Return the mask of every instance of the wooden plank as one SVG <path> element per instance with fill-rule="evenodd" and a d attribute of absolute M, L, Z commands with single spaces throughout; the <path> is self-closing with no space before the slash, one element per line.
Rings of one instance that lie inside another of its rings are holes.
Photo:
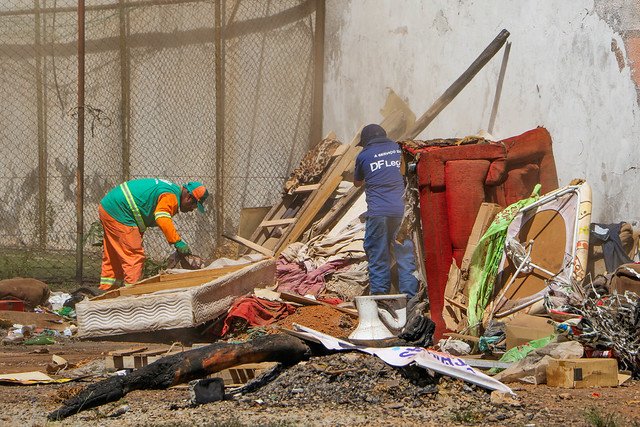
<path fill-rule="evenodd" d="M 155 349 L 153 350 L 149 350 L 139 353 L 136 354 L 136 356 L 153 356 L 162 354 L 167 353 L 168 350 L 169 352 L 170 347 L 166 347 L 166 348 Z"/>
<path fill-rule="evenodd" d="M 304 232 L 313 221 L 316 215 L 328 200 L 338 186 L 342 179 L 342 175 L 348 165 L 357 155 L 362 148 L 357 146 L 359 138 L 359 132 L 349 145 L 349 149 L 346 154 L 336 159 L 323 176 L 321 180 L 319 189 L 311 193 L 300 210 L 296 215 L 298 220 L 284 232 L 274 249 L 275 253 L 279 253 L 292 242 L 297 241 Z"/>
<path fill-rule="evenodd" d="M 390 139 L 395 140 L 401 137 L 403 133 L 415 123 L 415 115 L 407 104 L 391 90 L 387 98 L 386 104 L 381 111 L 385 118 L 380 124 L 385 130 Z M 328 228 L 333 226 L 362 193 L 364 190 L 364 186 L 358 187 L 353 186 L 339 199 L 326 215 L 313 226 L 313 235 L 315 236 L 325 232 Z M 355 158 L 346 167 L 345 172 L 351 172 L 354 168 Z"/>
<path fill-rule="evenodd" d="M 136 353 L 142 352 L 148 349 L 148 347 L 133 347 L 133 348 L 122 350 L 112 351 L 107 354 L 110 356 L 123 356 L 130 355 Z"/>
<path fill-rule="evenodd" d="M 476 343 L 480 341 L 479 337 L 475 337 L 475 336 L 461 334 L 451 332 L 453 333 L 444 333 L 444 335 L 452 338 L 461 340 L 470 341 Z"/>
<path fill-rule="evenodd" d="M 353 186 L 339 199 L 324 217 L 314 224 L 313 229 L 313 236 L 316 236 L 325 232 L 329 228 L 336 224 L 342 216 L 361 194 L 364 190 L 364 186 L 358 187 Z"/>
<path fill-rule="evenodd" d="M 249 240 L 236 235 L 234 236 L 224 235 L 223 233 L 223 237 L 241 244 L 262 254 L 270 257 L 274 257 L 274 252 L 260 245 Z"/>
<path fill-rule="evenodd" d="M 309 184 L 307 185 L 301 185 L 296 188 L 293 192 L 296 193 L 302 193 L 314 191 L 320 188 L 320 184 Z"/>
<path fill-rule="evenodd" d="M 293 218 L 297 216 L 296 211 L 302 206 L 309 195 L 305 193 L 295 193 L 293 194 L 285 194 L 278 203 L 274 205 L 264 218 L 265 221 L 286 218 Z M 268 229 L 259 226 L 254 232 L 248 240 L 257 244 L 269 250 L 274 248 L 280 238 L 280 234 L 276 235 L 279 237 L 271 237 L 275 230 L 281 233 L 287 231 L 282 229 Z M 324 139 L 337 139 L 334 131 L 328 133 Z M 336 150 L 343 149 L 341 144 Z M 246 253 L 246 251 L 239 253 Z"/>
<path fill-rule="evenodd" d="M 332 153 L 332 157 L 336 157 L 341 156 L 346 153 L 347 149 L 348 151 L 349 146 L 345 144 L 341 144 L 341 145 L 337 147 L 335 151 Z"/>
<path fill-rule="evenodd" d="M 250 239 L 252 235 L 257 229 L 272 207 L 263 207 L 245 208 L 241 209 L 237 234 L 242 237 Z"/>
<path fill-rule="evenodd" d="M 243 264 L 241 265 L 231 265 L 217 268 L 207 269 L 202 269 L 178 273 L 165 273 L 160 275 L 160 282 L 165 282 L 197 277 L 218 277 L 240 269 L 246 266 L 248 264 Z M 133 286 L 141 287 L 144 284 L 137 284 Z"/>
<path fill-rule="evenodd" d="M 280 298 L 285 301 L 293 302 L 305 305 L 320 305 L 328 307 L 344 313 L 348 315 L 353 318 L 359 318 L 357 311 L 335 306 L 324 302 L 315 300 L 298 295 L 284 292 L 280 292 Z"/>
<path fill-rule="evenodd" d="M 267 220 L 262 222 L 259 226 L 262 227 L 269 227 L 274 226 L 287 225 L 292 223 L 296 221 L 296 218 L 281 218 L 283 219 Z"/>
<path fill-rule="evenodd" d="M 467 311 L 467 307 L 463 304 L 451 298 L 445 296 L 444 299 L 449 303 L 452 305 L 456 306 L 456 307 L 465 312 Z"/>

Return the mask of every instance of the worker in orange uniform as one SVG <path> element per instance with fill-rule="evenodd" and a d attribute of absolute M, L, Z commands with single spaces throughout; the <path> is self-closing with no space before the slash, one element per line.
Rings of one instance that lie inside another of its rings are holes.
<path fill-rule="evenodd" d="M 103 260 L 99 288 L 107 291 L 119 280 L 123 280 L 126 287 L 132 285 L 142 278 L 145 257 L 142 241 L 146 228 L 157 226 L 161 229 L 169 243 L 182 255 L 190 255 L 191 251 L 188 245 L 176 231 L 172 218 L 178 211 L 185 212 L 193 211 L 197 207 L 200 212 L 204 212 L 203 204 L 209 194 L 204 185 L 199 182 L 190 182 L 182 186 L 163 179 L 147 178 L 128 181 L 110 190 L 101 201 L 99 207 L 99 218 L 104 230 Z"/>

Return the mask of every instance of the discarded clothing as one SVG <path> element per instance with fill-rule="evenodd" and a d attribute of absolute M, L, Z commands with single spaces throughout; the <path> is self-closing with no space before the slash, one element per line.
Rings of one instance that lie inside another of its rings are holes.
<path fill-rule="evenodd" d="M 50 295 L 50 291 L 46 283 L 32 278 L 14 278 L 10 279 L 0 280 L 0 299 L 9 299 L 14 298 L 24 302 L 24 307 L 30 310 L 40 305 L 47 305 Z"/>
<path fill-rule="evenodd" d="M 265 326 L 294 313 L 297 309 L 292 305 L 263 299 L 253 296 L 238 298 L 229 310 L 228 314 L 224 322 L 224 326 L 221 333 L 222 336 L 229 332 L 235 319 L 244 319 L 251 326 Z"/>
<path fill-rule="evenodd" d="M 368 278 L 368 262 L 362 260 L 360 263 L 348 265 L 345 269 L 332 273 L 325 286 L 326 291 L 337 295 L 341 298 L 348 301 L 353 301 L 356 296 L 364 295 L 369 285 Z"/>
<path fill-rule="evenodd" d="M 312 270 L 307 270 L 304 264 L 293 262 L 288 262 L 285 258 L 281 257 L 277 262 L 276 267 L 276 279 L 278 284 L 277 291 L 282 292 L 294 293 L 301 295 L 317 295 L 325 288 L 325 276 L 349 263 L 345 260 L 338 260 L 332 261 Z"/>
<path fill-rule="evenodd" d="M 368 276 L 366 270 L 367 265 L 363 248 L 364 228 L 362 224 L 354 224 L 349 226 L 337 236 L 320 235 L 307 243 L 296 242 L 289 245 L 283 250 L 277 262 L 276 270 L 277 290 L 302 295 L 310 294 L 316 296 L 324 290 L 327 281 L 331 282 L 330 291 L 335 293 L 341 298 L 352 301 L 355 296 L 362 295 L 367 286 Z"/>
<path fill-rule="evenodd" d="M 631 263 L 632 261 L 624 249 L 620 236 L 621 229 L 624 223 L 612 224 L 606 224 L 592 223 L 590 236 L 596 244 L 601 243 L 607 272 L 612 272 L 622 264 Z"/>

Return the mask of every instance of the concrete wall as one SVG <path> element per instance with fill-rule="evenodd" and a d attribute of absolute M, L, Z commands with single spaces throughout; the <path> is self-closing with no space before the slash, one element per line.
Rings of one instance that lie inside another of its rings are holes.
<path fill-rule="evenodd" d="M 552 135 L 560 185 L 566 185 L 574 177 L 586 178 L 593 188 L 593 222 L 640 221 L 640 199 L 636 195 L 640 180 L 639 142 L 640 130 L 639 86 L 640 74 L 640 2 L 619 0 L 601 1 L 575 0 L 568 2 L 547 0 L 514 2 L 509 0 L 460 1 L 434 0 L 423 2 L 408 0 L 327 0 L 324 132 L 334 130 L 343 141 L 350 141 L 360 125 L 381 120 L 380 110 L 389 87 L 407 101 L 417 116 L 421 115 L 466 68 L 504 27 L 510 32 L 511 50 L 493 135 L 498 139 L 516 135 L 537 126 L 545 126 Z M 501 50 L 493 59 L 418 138 L 463 137 L 488 127 L 502 55 Z"/>

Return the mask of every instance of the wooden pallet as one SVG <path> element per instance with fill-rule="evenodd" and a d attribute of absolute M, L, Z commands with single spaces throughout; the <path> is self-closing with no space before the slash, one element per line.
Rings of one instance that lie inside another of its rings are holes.
<path fill-rule="evenodd" d="M 285 194 L 278 204 L 272 207 L 249 239 L 245 239 L 238 236 L 224 236 L 239 243 L 254 251 L 270 256 L 277 254 L 290 242 L 298 239 L 313 219 L 319 210 L 340 182 L 342 174 L 347 166 L 357 156 L 358 148 L 355 144 L 349 145 L 342 144 L 332 154 L 331 159 L 318 183 L 298 186 L 291 194 Z M 324 139 L 336 139 L 335 134 L 331 131 Z"/>
<path fill-rule="evenodd" d="M 318 183 L 299 186 L 292 195 L 285 195 L 279 203 L 273 206 L 250 239 L 237 239 L 235 235 L 231 239 L 246 246 L 250 249 L 268 255 L 277 255 L 292 242 L 298 241 L 305 231 L 309 228 L 339 185 L 345 173 L 349 173 L 353 170 L 356 157 L 362 148 L 358 146 L 360 139 L 360 130 L 352 140 L 350 144 L 343 144 L 333 153 L 333 158 Z M 391 92 L 382 111 L 385 118 L 380 124 L 387 132 L 390 138 L 396 138 L 404 133 L 415 122 L 415 116 L 407 105 L 395 93 Z M 335 138 L 332 132 L 326 138 Z M 352 196 L 346 202 L 352 202 Z"/>

